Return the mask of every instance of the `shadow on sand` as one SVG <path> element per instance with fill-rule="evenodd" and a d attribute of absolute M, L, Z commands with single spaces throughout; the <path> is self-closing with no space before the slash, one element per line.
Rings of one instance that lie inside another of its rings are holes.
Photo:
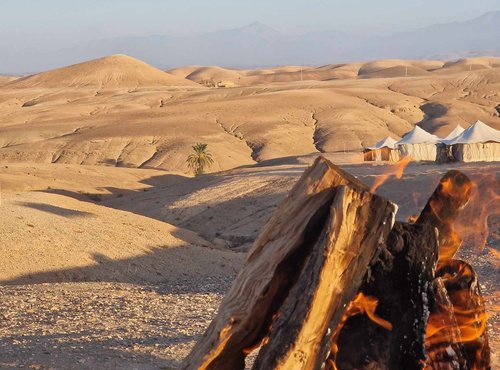
<path fill-rule="evenodd" d="M 127 283 L 150 286 L 161 286 L 162 291 L 169 286 L 174 286 L 179 291 L 192 293 L 209 292 L 219 292 L 221 288 L 220 284 L 225 285 L 232 280 L 240 268 L 244 255 L 235 253 L 233 258 L 227 258 L 227 252 L 215 250 L 194 246 L 182 246 L 178 247 L 159 247 L 153 248 L 146 254 L 118 260 L 112 259 L 102 254 L 96 253 L 92 255 L 94 265 L 41 272 L 20 276 L 14 279 L 1 281 L 0 286 L 51 283 L 78 282 L 106 282 Z"/>

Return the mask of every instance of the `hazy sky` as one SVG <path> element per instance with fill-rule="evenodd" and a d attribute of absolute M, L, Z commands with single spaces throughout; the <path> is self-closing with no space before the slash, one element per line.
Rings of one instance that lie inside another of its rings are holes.
<path fill-rule="evenodd" d="M 28 47 L 41 49 L 67 47 L 91 40 L 119 36 L 161 34 L 183 35 L 232 28 L 259 21 L 285 33 L 300 33 L 330 29 L 359 33 L 376 32 L 390 32 L 411 29 L 435 23 L 466 20 L 492 10 L 500 10 L 500 0 L 377 0 L 310 0 L 306 1 L 284 0 L 146 0 L 0 0 L 0 48 L 9 48 L 13 51 Z"/>

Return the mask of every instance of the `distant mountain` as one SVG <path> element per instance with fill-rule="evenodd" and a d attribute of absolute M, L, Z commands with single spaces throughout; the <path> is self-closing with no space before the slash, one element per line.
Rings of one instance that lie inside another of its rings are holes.
<path fill-rule="evenodd" d="M 480 55 L 497 49 L 500 42 L 500 11 L 487 13 L 477 18 L 463 22 L 457 22 L 442 24 L 438 24 L 408 32 L 395 34 L 383 37 L 376 37 L 366 40 L 364 55 L 375 59 L 390 57 L 415 58 L 426 58 L 437 55 L 454 55 L 458 57 L 464 57 L 474 55 Z"/>
<path fill-rule="evenodd" d="M 266 66 L 288 64 L 309 64 L 313 65 L 392 58 L 421 59 L 443 57 L 447 59 L 483 55 L 500 55 L 500 11 L 486 13 L 479 17 L 467 21 L 432 25 L 409 32 L 399 33 L 384 36 L 378 35 L 359 37 L 337 31 L 318 32 L 292 36 L 283 34 L 264 24 L 257 22 L 243 27 L 187 37 L 156 35 L 144 37 L 124 37 L 94 41 L 71 48 L 49 53 L 33 55 L 25 54 L 20 61 L 10 55 L 6 55 L 0 62 L 0 71 L 17 72 L 47 69 L 113 54 L 127 54 L 145 61 L 160 68 L 168 68 L 186 65 L 214 65 L 236 67 Z"/>

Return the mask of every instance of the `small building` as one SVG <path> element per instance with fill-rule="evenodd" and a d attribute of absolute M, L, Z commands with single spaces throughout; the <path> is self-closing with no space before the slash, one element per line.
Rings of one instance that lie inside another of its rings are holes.
<path fill-rule="evenodd" d="M 493 128 L 478 120 L 478 121 L 465 130 L 459 135 L 453 139 L 442 142 L 446 147 L 447 152 L 450 153 L 448 157 L 448 161 L 472 162 L 481 161 L 500 161 L 500 131 Z"/>
<path fill-rule="evenodd" d="M 409 157 L 414 161 L 435 161 L 437 152 L 436 145 L 440 140 L 438 137 L 427 132 L 418 126 L 415 126 L 410 132 L 403 136 L 403 138 L 395 144 L 398 149 L 400 158 Z"/>
<path fill-rule="evenodd" d="M 364 149 L 364 161 L 397 161 L 399 157 L 395 145 L 397 141 L 390 137 L 386 137 L 386 138 L 378 142 L 374 145 Z"/>

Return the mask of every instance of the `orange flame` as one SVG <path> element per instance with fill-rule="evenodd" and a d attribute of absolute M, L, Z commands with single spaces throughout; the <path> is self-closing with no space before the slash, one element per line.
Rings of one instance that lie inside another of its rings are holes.
<path fill-rule="evenodd" d="M 484 345 L 487 341 L 483 336 L 486 330 L 488 316 L 485 310 L 484 300 L 480 294 L 476 276 L 471 266 L 464 262 L 455 260 L 449 260 L 442 263 L 442 271 L 437 273 L 441 276 L 450 302 L 439 302 L 436 309 L 431 313 L 428 319 L 426 334 L 426 346 L 430 358 L 434 357 L 434 353 L 441 351 L 443 347 L 447 348 L 451 343 L 467 345 L 467 343 L 472 343 L 472 347 L 475 348 L 475 358 L 467 360 L 471 369 L 480 368 L 487 357 L 487 351 Z"/>
<path fill-rule="evenodd" d="M 397 179 L 401 179 L 405 169 L 411 160 L 411 157 L 407 156 L 400 159 L 399 161 L 392 165 L 388 166 L 388 170 L 383 174 L 379 175 L 376 179 L 370 190 L 372 192 L 374 192 L 382 185 L 392 176 Z"/>
<path fill-rule="evenodd" d="M 437 276 L 443 280 L 439 289 L 444 289 L 446 296 L 438 298 L 428 319 L 426 333 L 426 347 L 430 359 L 437 358 L 448 351 L 449 345 L 457 344 L 467 353 L 462 354 L 470 369 L 481 368 L 488 358 L 487 339 L 485 335 L 487 319 L 484 302 L 479 289 L 475 273 L 467 263 L 452 259 L 464 240 L 472 240 L 476 246 L 484 247 L 488 234 L 488 218 L 492 215 L 500 213 L 500 198 L 497 192 L 499 188 L 498 181 L 488 176 L 479 178 L 476 182 L 463 181 L 453 175 L 442 180 L 438 188 L 438 195 L 431 197 L 429 204 L 433 215 L 436 219 L 439 231 L 439 251 Z M 464 209 L 456 220 L 457 212 Z M 470 354 L 471 348 L 477 348 L 472 350 L 475 355 Z"/>
<path fill-rule="evenodd" d="M 473 184 L 471 198 L 469 201 L 456 225 L 456 230 L 464 240 L 482 250 L 487 243 L 487 239 L 490 233 L 489 226 L 489 222 L 491 217 L 500 215 L 500 182 L 497 178 L 496 174 L 481 175 Z"/>
<path fill-rule="evenodd" d="M 445 313 L 430 315 L 427 326 L 426 333 L 426 346 L 429 347 L 439 343 L 448 343 L 450 340 L 450 332 L 455 332 L 457 336 L 454 340 L 455 343 L 463 343 L 477 340 L 485 333 L 488 316 L 486 313 L 474 308 L 466 309 L 453 305 L 452 311 L 456 320 L 456 323 L 448 321 Z M 461 294 L 468 297 L 463 290 L 458 294 Z"/>
<path fill-rule="evenodd" d="M 337 370 L 337 367 L 335 363 L 335 358 L 338 351 L 338 345 L 337 343 L 339 335 L 347 320 L 351 317 L 356 315 L 365 313 L 369 318 L 372 321 L 387 330 L 392 330 L 393 326 L 390 322 L 378 316 L 375 312 L 378 305 L 378 299 L 374 297 L 365 295 L 360 291 L 357 296 L 350 303 L 347 307 L 332 337 L 331 353 L 328 361 L 327 362 L 327 369 Z"/>

